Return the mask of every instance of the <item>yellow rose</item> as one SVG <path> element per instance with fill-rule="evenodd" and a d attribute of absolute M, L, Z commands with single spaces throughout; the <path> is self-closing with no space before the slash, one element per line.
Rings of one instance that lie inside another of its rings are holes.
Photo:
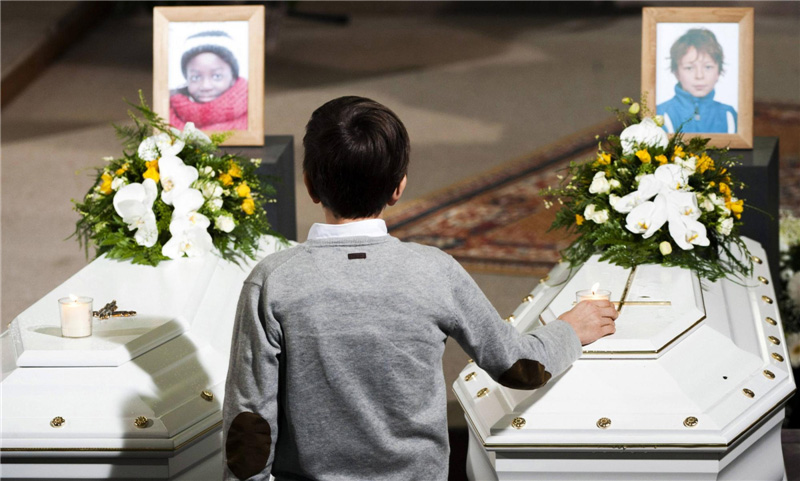
<path fill-rule="evenodd" d="M 639 158 L 642 163 L 650 163 L 651 161 L 651 157 L 648 151 L 644 149 L 643 149 L 636 152 L 635 156 Z"/>
<path fill-rule="evenodd" d="M 583 224 L 585 220 L 585 219 L 581 214 L 577 214 L 575 215 L 576 223 L 579 226 Z"/>
<path fill-rule="evenodd" d="M 121 175 L 127 171 L 128 169 L 128 165 L 126 162 L 121 168 L 117 169 L 115 173 L 117 176 Z"/>
<path fill-rule="evenodd" d="M 234 162 L 231 166 L 228 171 L 228 175 L 232 177 L 241 178 L 242 174 L 242 170 L 239 166 L 239 165 Z"/>
<path fill-rule="evenodd" d="M 703 173 L 708 169 L 714 170 L 715 167 L 714 162 L 709 156 L 704 153 L 697 162 L 696 166 L 696 170 L 701 173 Z"/>
<path fill-rule="evenodd" d="M 250 215 L 254 213 L 255 209 L 255 205 L 254 200 L 250 197 L 246 197 L 243 201 L 241 206 L 243 211 L 248 215 Z"/>
<path fill-rule="evenodd" d="M 728 199 L 726 202 L 726 206 L 733 214 L 739 220 L 743 211 L 743 200 L 738 200 L 734 202 L 731 202 L 732 199 Z"/>
<path fill-rule="evenodd" d="M 143 175 L 144 178 L 149 178 L 153 180 L 157 184 L 160 178 L 160 174 L 158 168 L 158 159 L 151 161 L 147 161 L 146 164 L 147 169 Z"/>
<path fill-rule="evenodd" d="M 606 153 L 598 153 L 598 156 L 597 163 L 601 165 L 609 165 L 611 161 L 611 158 L 610 154 Z"/>
<path fill-rule="evenodd" d="M 250 188 L 246 183 L 242 182 L 237 188 L 236 190 L 239 197 L 249 197 L 251 189 Z"/>
<path fill-rule="evenodd" d="M 664 155 L 662 154 L 655 157 L 655 160 L 659 162 L 660 165 L 664 165 L 669 162 L 668 161 L 667 157 Z"/>
<path fill-rule="evenodd" d="M 731 190 L 727 183 L 720 183 L 719 186 L 719 191 L 724 195 L 727 197 L 731 197 Z"/>
<path fill-rule="evenodd" d="M 103 173 L 101 177 L 101 183 L 99 187 L 100 192 L 107 195 L 111 193 L 112 189 L 111 185 L 113 180 L 112 176 L 107 173 Z"/>
<path fill-rule="evenodd" d="M 233 184 L 233 180 L 231 175 L 228 173 L 221 173 L 219 176 L 219 180 L 221 181 L 224 186 L 229 186 Z"/>

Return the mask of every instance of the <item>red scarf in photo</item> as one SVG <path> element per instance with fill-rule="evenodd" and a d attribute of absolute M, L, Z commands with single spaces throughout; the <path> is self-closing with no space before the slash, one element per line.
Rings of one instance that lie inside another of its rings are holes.
<path fill-rule="evenodd" d="M 221 95 L 212 101 L 204 103 L 193 102 L 186 94 L 177 93 L 170 96 L 170 124 L 182 130 L 187 122 L 194 122 L 196 128 L 203 130 L 221 131 L 234 130 L 248 130 L 248 91 L 247 80 L 240 77 L 232 86 Z"/>

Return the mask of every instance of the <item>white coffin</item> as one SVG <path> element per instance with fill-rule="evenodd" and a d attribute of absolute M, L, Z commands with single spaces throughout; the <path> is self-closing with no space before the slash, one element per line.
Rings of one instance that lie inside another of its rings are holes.
<path fill-rule="evenodd" d="M 753 276 L 742 284 L 725 279 L 711 284 L 685 269 L 644 266 L 631 270 L 593 260 L 574 270 L 561 263 L 530 293 L 509 319 L 520 332 L 528 332 L 573 307 L 576 293 L 599 281 L 602 288 L 611 290 L 611 301 L 622 302 L 616 333 L 585 347 L 582 357 L 567 371 L 536 391 L 511 390 L 498 384 L 472 362 L 466 366 L 453 387 L 471 429 L 467 471 L 474 480 L 568 479 L 573 480 L 709 479 L 778 480 L 785 476 L 779 435 L 784 405 L 795 389 L 765 251 L 756 242 L 746 240 L 756 260 Z"/>
<path fill-rule="evenodd" d="M 2 351 L 1 478 L 111 478 L 166 479 L 213 458 L 220 451 L 221 413 L 234 316 L 241 286 L 256 262 L 242 262 L 240 266 L 211 255 L 202 258 L 165 261 L 155 268 L 98 258 L 18 316 L 0 337 Z M 57 299 L 72 294 L 94 298 L 94 310 L 115 299 L 120 310 L 136 310 L 137 316 L 129 318 L 94 319 L 92 337 L 74 339 L 61 337 Z M 258 258 L 280 249 L 273 237 L 264 239 Z M 148 419 L 142 428 L 133 422 L 142 415 Z M 58 416 L 65 421 L 56 428 L 50 422 Z M 209 467 L 221 475 L 222 465 Z"/>

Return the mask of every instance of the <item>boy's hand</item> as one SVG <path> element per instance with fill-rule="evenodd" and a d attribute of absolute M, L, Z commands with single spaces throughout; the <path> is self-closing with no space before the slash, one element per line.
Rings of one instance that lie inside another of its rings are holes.
<path fill-rule="evenodd" d="M 614 321 L 619 315 L 613 304 L 607 300 L 594 300 L 590 301 L 583 301 L 579 303 L 572 309 L 558 317 L 572 326 L 579 338 L 582 345 L 586 345 L 604 336 L 614 333 L 616 329 Z"/>

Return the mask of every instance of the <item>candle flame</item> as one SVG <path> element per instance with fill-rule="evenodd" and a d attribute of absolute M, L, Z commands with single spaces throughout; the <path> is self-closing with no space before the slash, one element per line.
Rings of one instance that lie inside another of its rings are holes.
<path fill-rule="evenodd" d="M 597 282 L 591 287 L 592 295 L 595 295 L 599 289 L 599 282 Z"/>
<path fill-rule="evenodd" d="M 78 300 L 78 296 L 73 295 L 75 294 L 70 294 L 69 297 L 71 302 L 77 302 Z"/>

